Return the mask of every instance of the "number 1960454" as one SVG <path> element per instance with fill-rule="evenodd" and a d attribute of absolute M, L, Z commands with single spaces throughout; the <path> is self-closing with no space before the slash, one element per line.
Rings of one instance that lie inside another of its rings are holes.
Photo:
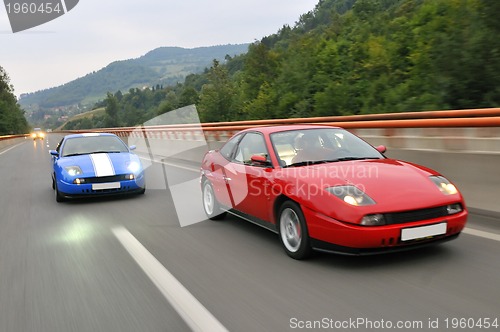
<path fill-rule="evenodd" d="M 24 3 L 17 2 L 12 3 L 6 3 L 6 9 L 8 14 L 14 13 L 15 14 L 50 14 L 55 13 L 59 14 L 64 12 L 64 8 L 62 7 L 61 2 L 52 3 L 52 2 L 33 3 L 23 2 Z"/>

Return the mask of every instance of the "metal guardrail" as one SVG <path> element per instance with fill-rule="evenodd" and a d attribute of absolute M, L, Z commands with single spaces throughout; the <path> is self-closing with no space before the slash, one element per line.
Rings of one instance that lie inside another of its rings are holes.
<path fill-rule="evenodd" d="M 0 141 L 5 140 L 17 138 L 29 137 L 29 134 L 24 134 L 20 135 L 10 135 L 0 136 Z"/>
<path fill-rule="evenodd" d="M 97 132 L 110 132 L 122 137 L 137 136 L 168 139 L 195 139 L 203 132 L 208 141 L 218 141 L 226 139 L 238 131 L 253 127 L 276 125 L 313 124 L 336 126 L 348 129 L 401 128 L 457 128 L 472 127 L 476 128 L 485 127 L 500 127 L 500 108 L 487 108 L 485 109 L 477 109 L 396 113 L 342 116 L 278 119 L 225 122 L 216 122 L 196 124 L 161 125 L 160 126 L 108 128 L 81 130 L 58 131 L 62 133 Z"/>

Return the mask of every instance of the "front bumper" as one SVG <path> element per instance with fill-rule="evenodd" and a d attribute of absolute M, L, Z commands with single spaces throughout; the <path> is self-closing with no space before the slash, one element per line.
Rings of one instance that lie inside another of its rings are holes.
<path fill-rule="evenodd" d="M 468 214 L 466 210 L 456 214 L 443 217 L 420 221 L 382 226 L 360 226 L 339 221 L 306 208 L 302 208 L 307 222 L 309 234 L 313 248 L 317 250 L 354 255 L 365 255 L 407 250 L 448 241 L 457 238 L 465 226 Z M 401 241 L 402 229 L 440 224 L 446 222 L 446 233 L 408 241 Z"/>
<path fill-rule="evenodd" d="M 109 188 L 105 188 L 106 186 L 96 189 L 93 183 L 79 185 L 62 181 L 57 181 L 57 187 L 60 195 L 66 198 L 76 197 L 99 196 L 103 196 L 138 193 L 143 192 L 145 188 L 145 182 L 144 175 L 133 180 L 125 180 L 119 181 L 119 187 L 116 185 Z"/>

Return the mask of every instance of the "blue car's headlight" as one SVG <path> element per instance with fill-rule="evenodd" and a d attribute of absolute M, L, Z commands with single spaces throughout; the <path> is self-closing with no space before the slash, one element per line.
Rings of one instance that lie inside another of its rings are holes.
<path fill-rule="evenodd" d="M 458 192 L 457 188 L 444 177 L 442 176 L 430 176 L 431 181 L 434 183 L 443 194 L 448 195 L 457 194 Z"/>
<path fill-rule="evenodd" d="M 84 174 L 79 166 L 67 166 L 69 167 L 65 167 L 65 171 L 71 176 L 75 176 L 77 175 Z"/>
<path fill-rule="evenodd" d="M 351 185 L 346 185 L 342 186 L 338 186 L 330 187 L 326 188 L 327 191 L 347 203 L 354 206 L 360 206 L 371 205 L 376 204 L 374 200 L 361 190 L 355 186 Z"/>
<path fill-rule="evenodd" d="M 130 171 L 135 174 L 139 173 L 141 169 L 141 164 L 135 161 L 132 161 L 128 163 L 127 168 Z"/>

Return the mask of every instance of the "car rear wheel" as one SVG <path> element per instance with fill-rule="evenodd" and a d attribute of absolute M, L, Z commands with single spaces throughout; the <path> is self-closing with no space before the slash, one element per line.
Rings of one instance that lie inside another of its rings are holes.
<path fill-rule="evenodd" d="M 278 216 L 279 224 L 279 228 L 278 226 L 280 240 L 284 249 L 288 256 L 298 260 L 307 258 L 312 252 L 305 218 L 299 205 L 292 201 L 285 201 L 280 208 Z"/>
<path fill-rule="evenodd" d="M 203 206 L 205 213 L 209 219 L 214 220 L 219 220 L 225 218 L 226 212 L 222 210 L 219 203 L 216 198 L 212 184 L 208 180 L 204 180 L 202 188 L 202 196 Z"/>

